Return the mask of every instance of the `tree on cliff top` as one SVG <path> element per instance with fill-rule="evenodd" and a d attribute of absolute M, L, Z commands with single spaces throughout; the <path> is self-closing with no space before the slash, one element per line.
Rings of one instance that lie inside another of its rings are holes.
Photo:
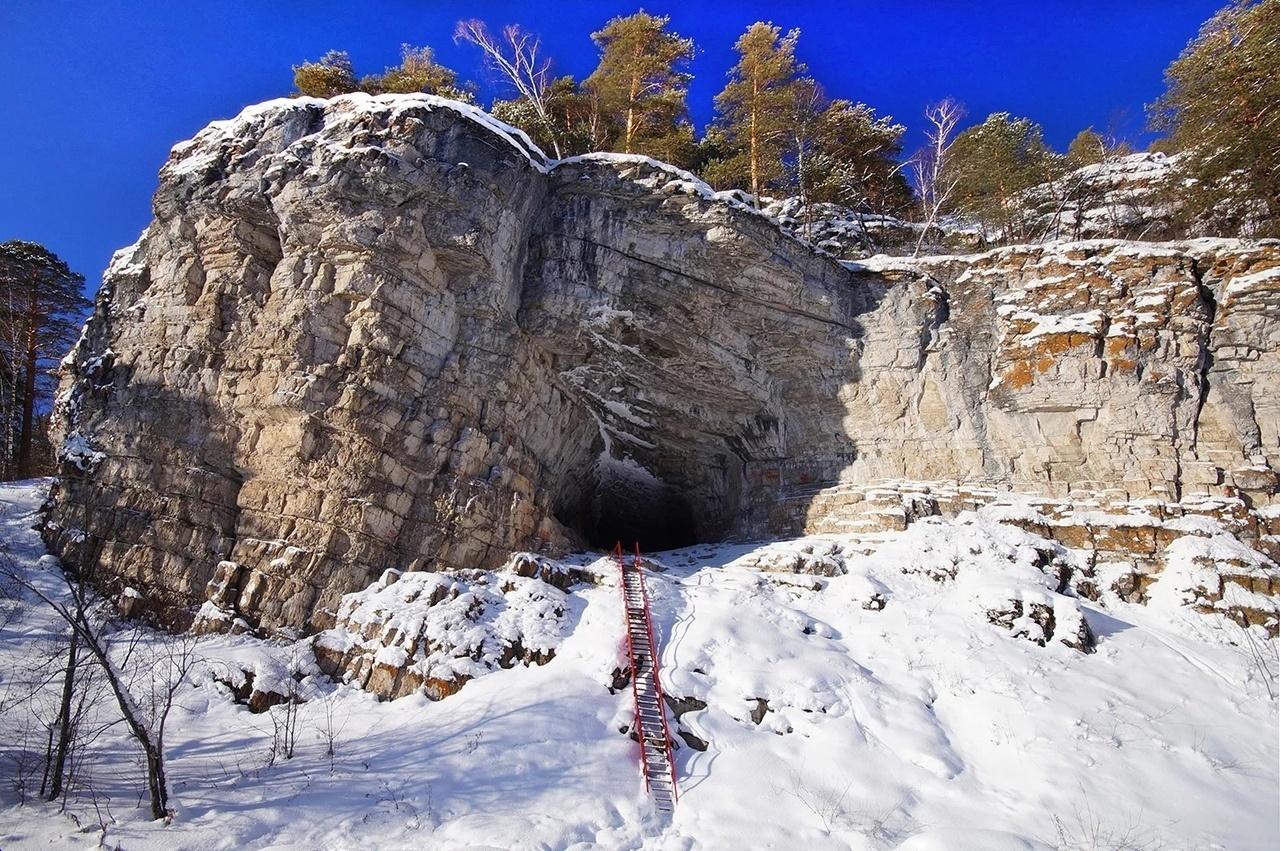
<path fill-rule="evenodd" d="M 683 70 L 696 52 L 693 41 L 668 31 L 669 17 L 651 15 L 643 11 L 627 16 L 614 18 L 591 36 L 601 52 L 599 64 L 582 85 L 598 98 L 600 111 L 618 131 L 612 146 L 625 152 L 664 155 L 671 147 L 670 137 L 679 133 L 682 124 L 687 124 L 687 86 L 692 76 Z"/>
<path fill-rule="evenodd" d="M 860 211 L 899 214 L 906 211 L 914 200 L 903 173 L 903 165 L 898 160 L 902 150 L 901 140 L 906 128 L 886 116 L 877 116 L 875 110 L 865 104 L 838 99 L 829 103 L 819 116 L 815 131 L 815 150 L 808 167 L 812 198 L 816 200 L 837 203 Z"/>
<path fill-rule="evenodd" d="M 507 110 L 508 119 L 526 117 L 526 123 L 514 124 L 534 137 L 549 141 L 556 158 L 563 156 L 560 125 L 553 114 L 552 98 L 556 93 L 554 85 L 559 82 L 552 72 L 553 61 L 543 52 L 541 38 L 517 25 L 508 25 L 495 35 L 483 20 L 470 19 L 457 21 L 453 41 L 472 44 L 481 50 L 486 66 L 514 91 L 518 105 Z"/>
<path fill-rule="evenodd" d="M 356 91 L 358 84 L 353 65 L 348 54 L 344 51 L 336 51 L 330 50 L 319 61 L 302 63 L 293 67 L 295 89 L 299 94 L 325 98 Z"/>
<path fill-rule="evenodd" d="M 1044 143 L 1042 126 L 1026 118 L 1015 118 L 1006 113 L 994 113 L 982 123 L 959 134 L 951 146 L 947 165 L 949 182 L 955 185 L 950 201 L 952 211 L 977 218 L 986 228 L 996 231 L 995 236 L 1005 241 L 1026 238 L 1027 214 L 1020 197 L 1030 188 L 1053 178 L 1060 158 Z"/>
<path fill-rule="evenodd" d="M 361 79 L 359 88 L 372 94 L 425 92 L 471 103 L 474 99 L 468 88 L 459 86 L 456 72 L 435 61 L 433 50 L 429 47 L 415 47 L 407 43 L 401 45 L 401 61 L 399 65 L 386 68 L 381 75 L 369 75 Z"/>
<path fill-rule="evenodd" d="M 474 99 L 469 86 L 460 86 L 455 72 L 435 61 L 432 48 L 402 44 L 400 65 L 387 67 L 382 74 L 368 75 L 357 79 L 351 59 L 345 51 L 329 51 L 320 60 L 293 66 L 296 94 L 325 98 L 363 90 L 369 94 L 422 92 L 472 103 Z"/>
<path fill-rule="evenodd" d="M 1167 91 L 1150 109 L 1152 125 L 1171 134 L 1171 146 L 1181 153 L 1179 168 L 1190 181 L 1187 198 L 1191 214 L 1219 220 L 1264 235 L 1280 235 L 1280 95 L 1280 0 L 1239 0 L 1216 13 L 1165 72 Z M 1241 199 L 1249 209 L 1242 211 L 1230 209 L 1229 199 Z"/>
<path fill-rule="evenodd" d="M 1106 158 L 1108 150 L 1108 144 L 1101 134 L 1090 127 L 1079 132 L 1072 140 L 1068 147 L 1066 155 L 1068 165 L 1073 168 L 1103 163 Z"/>
<path fill-rule="evenodd" d="M 542 96 L 543 113 L 539 112 L 533 101 L 518 95 L 512 98 L 494 100 L 490 109 L 492 115 L 502 121 L 522 130 L 545 152 L 555 152 L 560 156 L 579 154 L 601 149 L 605 137 L 596 100 L 590 92 L 585 90 L 568 74 L 550 82 Z"/>
<path fill-rule="evenodd" d="M 934 229 L 943 212 L 950 208 L 957 185 L 956 171 L 950 165 L 951 153 L 955 139 L 955 132 L 965 113 L 965 107 L 957 100 L 947 98 L 925 108 L 924 115 L 928 125 L 925 133 L 927 145 L 912 158 L 910 165 L 915 177 L 923 224 L 913 251 L 913 256 L 918 255 L 927 240 L 934 236 Z"/>
<path fill-rule="evenodd" d="M 730 81 L 716 98 L 717 121 L 723 128 L 726 136 L 740 153 L 720 166 L 726 176 L 738 176 L 750 189 L 759 205 L 759 196 L 766 187 L 784 174 L 783 160 L 790 137 L 790 120 L 795 100 L 794 87 L 805 71 L 794 55 L 800 31 L 792 29 L 784 36 L 778 26 L 758 21 L 749 27 L 734 45 L 740 59 L 729 73 Z"/>
<path fill-rule="evenodd" d="M 46 466 L 34 453 L 40 441 L 36 433 L 41 409 L 51 398 L 54 387 L 52 374 L 58 360 L 75 341 L 89 302 L 80 295 L 84 277 L 72 271 L 63 260 L 39 244 L 17 240 L 0 243 L 0 456 L 0 471 L 4 480 L 37 476 Z"/>

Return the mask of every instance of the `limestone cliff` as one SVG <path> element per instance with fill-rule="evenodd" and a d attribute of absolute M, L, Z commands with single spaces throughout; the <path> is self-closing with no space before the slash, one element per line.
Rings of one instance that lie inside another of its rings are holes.
<path fill-rule="evenodd" d="M 549 551 L 637 536 L 647 547 L 794 531 L 812 523 L 807 507 L 832 486 L 891 478 L 970 481 L 1059 496 L 1075 491 L 1122 491 L 1125 497 L 1238 496 L 1255 509 L 1272 502 L 1280 453 L 1280 244 L 1211 240 L 1153 245 L 1095 242 L 1004 249 L 975 256 L 842 264 L 789 235 L 731 194 L 714 193 L 690 175 L 640 158 L 601 156 L 550 162 L 524 138 L 474 109 L 425 95 L 271 101 L 208 128 L 176 149 L 160 175 L 152 225 L 111 263 L 83 339 L 67 358 L 58 415 L 67 438 L 45 538 L 64 559 L 98 563 L 103 581 L 141 589 L 143 599 L 172 618 L 209 600 L 258 629 L 329 626 L 341 595 L 367 586 L 388 568 L 419 570 L 496 567 L 514 550 Z"/>

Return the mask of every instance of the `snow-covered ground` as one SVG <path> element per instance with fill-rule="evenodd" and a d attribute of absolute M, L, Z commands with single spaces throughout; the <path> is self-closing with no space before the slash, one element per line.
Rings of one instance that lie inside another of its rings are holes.
<path fill-rule="evenodd" d="M 23 707 L 8 707 L 0 721 L 0 848 L 240 849 L 548 848 L 832 848 L 977 849 L 1032 848 L 1273 848 L 1280 818 L 1274 642 L 1265 643 L 1265 665 L 1251 657 L 1239 626 L 1179 607 L 1177 595 L 1153 591 L 1148 607 L 1104 599 L 1105 607 L 1055 593 L 1023 533 L 978 513 L 950 521 L 927 520 L 881 538 L 869 556 L 837 537 L 757 544 L 700 546 L 656 556 L 668 569 L 648 576 L 669 694 L 687 699 L 679 727 L 709 744 L 704 752 L 681 746 L 676 755 L 681 798 L 672 818 L 652 812 L 642 791 L 635 744 L 618 731 L 630 718 L 629 692 L 607 689 L 621 656 L 621 603 L 607 561 L 595 565 L 602 582 L 571 588 L 558 652 L 549 664 L 488 672 L 439 703 L 412 696 L 388 703 L 311 673 L 303 681 L 300 745 L 294 759 L 270 761 L 271 714 L 249 714 L 211 676 L 231 663 L 285 667 L 298 648 L 227 635 L 200 640 L 204 662 L 180 695 L 167 746 L 176 816 L 171 824 L 151 823 L 140 801 L 141 766 L 122 730 L 113 727 L 93 744 L 84 771 L 96 788 L 96 802 L 83 787 L 67 806 L 17 801 L 9 781 Z M 40 485 L 0 486 L 0 539 L 34 582 L 56 588 L 54 569 L 32 529 Z M 0 639 L 0 689 L 7 689 L 57 623 L 31 602 L 7 600 Z M 1008 627 L 991 623 L 986 613 L 1012 600 L 1049 603 L 1059 624 L 1051 638 L 1023 617 Z M 812 564 L 838 562 L 847 573 L 831 577 L 761 571 L 794 557 Z M 1082 653 L 1059 640 L 1080 611 L 1097 637 L 1096 653 Z M 322 732 L 337 729 L 336 756 L 326 755 Z"/>

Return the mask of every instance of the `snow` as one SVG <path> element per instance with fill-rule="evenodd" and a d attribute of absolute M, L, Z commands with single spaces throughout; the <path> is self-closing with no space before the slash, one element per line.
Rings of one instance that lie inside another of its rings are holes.
<path fill-rule="evenodd" d="M 1166 528 L 1176 531 L 1199 535 L 1212 536 L 1222 530 L 1221 523 L 1209 517 L 1196 515 L 1184 515 L 1184 516 L 1167 519 L 1163 524 Z"/>
<path fill-rule="evenodd" d="M 712 197 L 715 193 L 711 186 L 690 172 L 651 157 L 643 155 L 609 152 L 594 152 L 564 158 L 556 162 L 556 166 L 580 163 L 604 163 L 616 165 L 642 165 L 668 173 L 673 177 L 688 184 L 691 190 L 706 197 Z"/>
<path fill-rule="evenodd" d="M 1097 310 L 1065 315 L 1045 315 L 1014 308 L 1007 318 L 1012 320 L 1032 323 L 1032 327 L 1020 336 L 1022 341 L 1027 342 L 1047 335 L 1072 333 L 1095 337 L 1100 335 L 1105 319 L 1101 311 Z M 1007 311 L 1007 305 L 998 305 L 998 311 L 1003 317 Z"/>
<path fill-rule="evenodd" d="M 60 362 L 58 366 L 62 369 L 69 369 L 75 366 L 77 357 L 82 348 L 87 343 L 88 323 L 86 322 L 82 327 L 76 342 L 71 347 Z"/>
<path fill-rule="evenodd" d="M 1230 535 L 1222 534 L 1220 529 L 1208 535 L 1185 536 L 1171 543 L 1166 552 L 1167 565 L 1149 591 L 1149 597 L 1166 608 L 1181 605 L 1201 604 L 1222 608 L 1229 606 L 1242 606 L 1266 611 L 1274 608 L 1274 603 L 1270 597 L 1248 590 L 1233 582 L 1222 582 L 1217 566 L 1223 564 L 1231 565 L 1231 574 L 1246 577 L 1268 577 L 1270 564 L 1265 558 Z M 1221 584 L 1223 593 L 1221 601 L 1212 601 L 1204 592 L 1216 590 Z"/>
<path fill-rule="evenodd" d="M 1245 239 L 1212 237 L 1169 242 L 1153 243 L 1116 239 L 1092 239 L 1015 244 L 964 254 L 923 255 L 916 257 L 880 254 L 854 262 L 848 261 L 844 264 L 856 271 L 920 271 L 941 263 L 961 263 L 968 266 L 991 266 L 991 262 L 1020 253 L 1037 252 L 1043 255 L 1036 265 L 1073 266 L 1082 267 L 1097 263 L 1106 265 L 1110 257 L 1153 258 L 1174 257 L 1184 253 L 1199 256 L 1231 252 L 1244 252 L 1257 247 L 1257 242 Z"/>
<path fill-rule="evenodd" d="M 144 228 L 135 242 L 114 252 L 108 263 L 103 275 L 104 280 L 120 277 L 132 277 L 141 274 L 145 269 L 145 257 L 141 257 L 143 244 L 150 226 Z"/>
<path fill-rule="evenodd" d="M 278 98 L 246 107 L 234 118 L 212 122 L 195 137 L 174 147 L 164 171 L 173 177 L 197 173 L 213 165 L 221 154 L 218 146 L 226 140 L 251 133 L 265 120 L 282 112 L 300 112 L 318 108 L 326 111 L 326 126 L 349 120 L 359 113 L 385 113 L 391 122 L 408 111 L 421 108 L 450 110 L 482 127 L 508 144 L 540 172 L 548 174 L 559 166 L 583 163 L 603 163 L 620 166 L 643 165 L 667 173 L 692 193 L 756 211 L 733 192 L 717 192 L 692 173 L 647 156 L 604 152 L 576 155 L 557 160 L 549 158 L 523 131 L 499 120 L 475 105 L 424 93 L 371 95 L 364 93 L 351 93 L 328 99 L 310 97 Z M 132 246 L 117 253 L 121 271 L 131 255 Z M 353 150 L 345 145 L 339 150 Z"/>
<path fill-rule="evenodd" d="M 779 219 L 764 209 L 757 209 L 750 195 L 740 190 L 727 190 L 717 191 L 693 173 L 656 159 L 643 155 L 608 152 L 595 152 L 563 158 L 551 163 L 549 171 L 565 165 L 599 163 L 615 166 L 643 166 L 664 174 L 670 178 L 662 189 L 672 189 L 701 198 L 706 201 L 722 204 L 739 212 L 761 218 L 778 228 L 783 235 L 802 244 L 817 254 L 829 256 L 822 246 L 813 244 L 792 230 L 783 227 Z"/>
<path fill-rule="evenodd" d="M 90 471 L 106 458 L 105 454 L 93 448 L 89 440 L 78 432 L 73 432 L 67 436 L 59 453 L 59 459 L 72 463 L 80 470 L 84 472 Z"/>
<path fill-rule="evenodd" d="M 1100 163 L 1083 166 L 1074 172 L 1074 176 L 1094 181 L 1101 179 L 1126 183 L 1163 180 L 1170 174 L 1177 161 L 1177 156 L 1171 156 L 1161 153 L 1139 152 Z"/>
<path fill-rule="evenodd" d="M 615 400 L 607 400 L 603 402 L 604 407 L 612 414 L 634 425 L 642 427 L 652 427 L 654 423 L 643 418 L 636 414 L 632 405 L 627 403 Z"/>
<path fill-rule="evenodd" d="M 598 330 L 608 330 L 616 323 L 625 326 L 633 324 L 636 318 L 634 312 L 630 310 L 621 310 L 605 305 L 595 305 L 591 309 L 584 323 L 587 327 Z"/>
<path fill-rule="evenodd" d="M 407 667 L 426 678 L 453 681 L 481 676 L 498 669 L 504 648 L 515 644 L 535 652 L 555 652 L 563 637 L 567 601 L 565 593 L 537 579 L 515 575 L 510 570 L 469 573 L 466 578 L 450 573 L 404 572 L 389 570 L 371 587 L 344 597 L 338 611 L 338 626 L 320 634 L 317 642 L 336 650 L 364 649 L 377 662 L 396 668 Z"/>
<path fill-rule="evenodd" d="M 1240 296 L 1250 291 L 1259 285 L 1275 282 L 1280 286 L 1280 265 L 1249 274 L 1233 277 L 1226 288 L 1226 294 L 1230 296 Z"/>
<path fill-rule="evenodd" d="M 348 120 L 361 113 L 385 113 L 389 121 L 394 121 L 406 111 L 419 108 L 450 110 L 483 127 L 509 145 L 540 172 L 549 173 L 552 162 L 524 132 L 495 118 L 477 106 L 429 94 L 370 95 L 366 93 L 351 93 L 328 99 L 305 97 L 273 99 L 246 107 L 235 118 L 212 122 L 192 139 L 175 145 L 162 172 L 171 176 L 181 176 L 200 172 L 215 164 L 221 155 L 220 144 L 237 137 L 253 133 L 260 124 L 281 112 L 303 112 L 318 108 L 326 112 L 326 126 Z"/>
<path fill-rule="evenodd" d="M 1178 590 L 1199 557 L 1252 559 L 1226 536 L 1184 538 L 1146 607 L 1105 596 L 1098 604 L 1054 592 L 1057 580 L 1039 567 L 1037 551 L 1057 546 L 981 512 L 918 521 L 901 533 L 698 546 L 656 555 L 664 570 L 647 576 L 669 695 L 702 701 L 680 717 L 679 728 L 709 743 L 705 753 L 681 745 L 675 756 L 682 798 L 669 821 L 653 812 L 642 791 L 633 743 L 618 731 L 630 718 L 630 692 L 607 689 L 622 655 L 619 589 L 609 562 L 587 554 L 564 560 L 596 578 L 563 594 L 564 616 L 544 636 L 557 650 L 549 664 L 489 671 L 437 704 L 415 696 L 388 703 L 322 678 L 298 659 L 298 645 L 225 635 L 200 640 L 205 666 L 181 692 L 167 742 L 176 818 L 169 826 L 151 823 L 138 805 L 140 768 L 122 731 L 113 727 L 94 745 L 85 767 L 110 805 L 73 796 L 66 812 L 40 802 L 17 806 L 9 783 L 0 788 L 0 848 L 103 847 L 138 849 L 321 848 L 717 849 L 722 848 L 904 849 L 1097 847 L 1098 837 L 1127 837 L 1131 847 L 1271 848 L 1280 807 L 1277 707 L 1245 642 L 1252 640 L 1275 670 L 1275 643 L 1187 607 Z M 269 761 L 272 722 L 232 702 L 213 676 L 237 672 L 298 684 L 301 741 L 295 759 Z M 363 612 L 384 631 L 418 617 L 408 592 L 445 582 L 476 594 L 476 578 L 393 571 L 343 603 L 348 614 Z M 53 567 L 31 527 L 45 484 L 0 485 L 0 537 L 36 582 L 50 583 Z M 35 651 L 55 627 L 45 611 L 26 601 L 3 600 L 22 617 L 0 620 L 0 671 Z M 1083 654 L 1045 635 L 1025 613 L 1008 628 L 990 621 L 989 610 L 1015 601 L 1051 604 L 1059 635 L 1083 617 L 1098 637 L 1096 653 Z M 834 576 L 805 576 L 761 570 L 787 554 L 835 563 Z M 0 716 L 0 759 L 9 771 L 20 712 Z M 331 762 L 320 739 L 328 716 L 340 732 Z M 540 634 L 523 622 L 508 627 L 528 637 Z M 881 611 L 865 606 L 877 594 L 886 602 Z M 488 628 L 507 634 L 499 613 Z"/>

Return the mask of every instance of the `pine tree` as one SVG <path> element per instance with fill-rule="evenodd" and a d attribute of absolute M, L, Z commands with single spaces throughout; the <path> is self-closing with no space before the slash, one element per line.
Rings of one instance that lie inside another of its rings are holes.
<path fill-rule="evenodd" d="M 734 145 L 722 127 L 712 124 L 695 144 L 690 169 L 711 185 L 719 189 L 746 189 L 749 185 L 749 168 L 746 155 Z"/>
<path fill-rule="evenodd" d="M 1080 131 L 1069 144 L 1066 155 L 1068 165 L 1073 168 L 1078 168 L 1089 165 L 1101 163 L 1106 159 L 1108 151 L 1108 145 L 1102 136 L 1091 127 Z"/>
<path fill-rule="evenodd" d="M 598 95 L 601 111 L 620 128 L 615 144 L 624 152 L 658 155 L 681 143 L 675 139 L 687 117 L 687 86 L 691 76 L 682 70 L 693 57 L 695 50 L 693 41 L 668 31 L 669 17 L 651 15 L 643 11 L 628 16 L 615 18 L 591 36 L 601 53 L 597 67 L 584 82 L 584 87 Z"/>
<path fill-rule="evenodd" d="M 698 140 L 693 125 L 687 122 L 681 122 L 670 132 L 646 142 L 642 152 L 662 161 L 690 171 L 697 160 L 697 150 Z"/>
<path fill-rule="evenodd" d="M 344 51 L 334 51 L 330 50 L 317 62 L 306 62 L 293 67 L 295 89 L 298 94 L 326 98 L 356 91 L 359 87 L 349 55 Z"/>
<path fill-rule="evenodd" d="M 65 262 L 39 244 L 21 241 L 0 242 L 0 430 L 0 448 L 3 452 L 0 467 L 5 479 L 33 477 L 40 469 L 34 450 L 39 442 L 36 430 L 42 405 L 53 395 L 52 372 L 58 360 L 76 339 L 88 301 L 80 295 L 84 277 L 71 271 Z"/>
<path fill-rule="evenodd" d="M 580 87 L 571 76 L 566 75 L 552 81 L 546 88 L 544 95 L 545 119 L 528 98 L 522 97 L 494 101 L 490 111 L 498 119 L 524 131 L 543 151 L 559 151 L 563 157 L 601 149 L 604 133 L 600 129 L 600 115 L 593 95 Z"/>
<path fill-rule="evenodd" d="M 749 27 L 734 45 L 740 59 L 729 73 L 730 81 L 716 98 L 717 118 L 727 137 L 740 154 L 723 161 L 726 165 L 735 164 L 745 172 L 736 176 L 749 186 L 758 206 L 761 192 L 785 173 L 783 160 L 791 137 L 789 124 L 795 101 L 793 88 L 806 69 L 794 57 L 800 30 L 792 30 L 783 37 L 779 28 L 769 23 L 757 22 Z"/>
<path fill-rule="evenodd" d="M 1216 13 L 1165 72 L 1167 92 L 1151 109 L 1153 127 L 1170 132 L 1172 147 L 1180 152 L 1179 166 L 1188 188 L 1187 202 L 1191 213 L 1229 229 L 1239 228 L 1264 235 L 1280 235 L 1280 84 L 1280 0 L 1239 0 Z M 1242 211 L 1232 201 L 1244 202 Z"/>
<path fill-rule="evenodd" d="M 948 179 L 956 188 L 951 198 L 951 210 L 972 216 L 1004 240 L 1025 239 L 1027 223 L 1020 197 L 1026 190 L 1055 176 L 1060 158 L 1050 150 L 1043 140 L 1043 128 L 1028 118 L 1012 118 L 1008 113 L 994 113 L 982 123 L 959 134 L 951 147 L 948 164 Z"/>
<path fill-rule="evenodd" d="M 382 74 L 367 75 L 358 79 L 349 56 L 345 51 L 329 51 L 318 61 L 304 63 L 293 67 L 296 94 L 327 98 L 343 94 L 362 91 L 372 94 L 422 92 L 474 103 L 474 95 L 470 84 L 460 86 L 455 72 L 435 61 L 431 47 L 417 47 L 402 43 L 400 64 L 386 68 Z"/>
<path fill-rule="evenodd" d="M 471 101 L 472 97 L 468 91 L 458 85 L 456 73 L 435 61 L 431 47 L 415 47 L 405 43 L 401 47 L 401 64 L 386 68 L 383 74 L 366 76 L 359 82 L 359 89 L 373 94 L 388 93 L 411 93 L 422 92 Z"/>
<path fill-rule="evenodd" d="M 845 100 L 834 100 L 818 116 L 815 134 L 815 154 L 810 160 L 810 191 L 815 200 L 832 202 L 866 212 L 902 214 L 914 201 L 898 158 L 902 150 L 903 125 L 895 124 L 891 117 L 878 117 L 870 106 Z"/>

